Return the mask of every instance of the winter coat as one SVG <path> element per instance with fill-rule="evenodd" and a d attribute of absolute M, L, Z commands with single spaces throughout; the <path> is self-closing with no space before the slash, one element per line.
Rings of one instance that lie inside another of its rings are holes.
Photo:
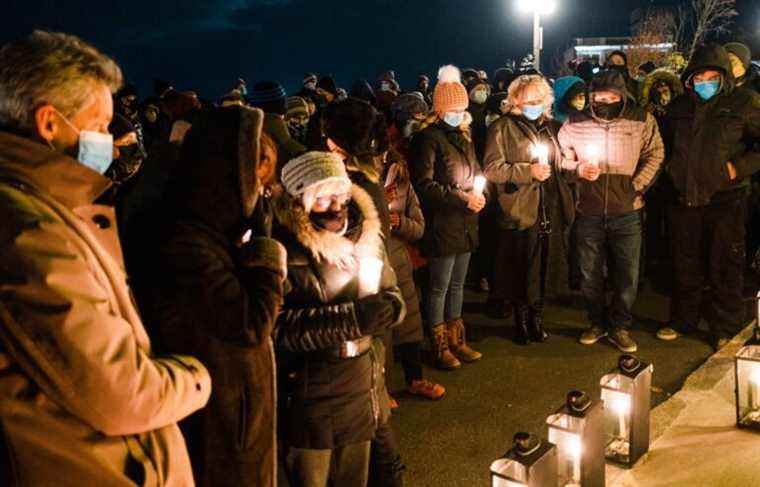
<path fill-rule="evenodd" d="M 276 327 L 276 340 L 281 382 L 282 425 L 285 429 L 287 447 L 312 449 L 331 449 L 372 439 L 378 425 L 388 420 L 380 414 L 388 411 L 382 366 L 382 351 L 375 347 L 355 358 L 343 359 L 333 356 L 346 341 L 373 339 L 362 335 L 354 304 L 359 297 L 357 261 L 363 257 L 379 257 L 385 262 L 379 288 L 393 295 L 397 304 L 394 326 L 403 320 L 405 310 L 402 297 L 386 254 L 380 231 L 380 222 L 370 196 L 357 185 L 352 185 L 352 202 L 349 206 L 349 228 L 344 236 L 315 228 L 300 203 L 285 193 L 275 202 L 273 235 L 288 249 L 288 280 L 290 291 L 287 295 Z"/>
<path fill-rule="evenodd" d="M 622 116 L 609 122 L 595 118 L 587 112 L 570 118 L 560 129 L 558 138 L 563 154 L 563 169 L 575 171 L 581 162 L 597 162 L 602 171 L 596 182 L 578 178 L 578 197 L 577 210 L 585 216 L 617 215 L 639 210 L 644 206 L 643 195 L 654 182 L 664 159 L 664 146 L 654 117 L 643 109 L 631 103 L 624 105 Z M 592 147 L 596 148 L 599 156 L 597 161 L 592 160 Z"/>
<path fill-rule="evenodd" d="M 164 212 L 161 234 L 151 256 L 144 256 L 151 268 L 148 275 L 139 276 L 139 282 L 150 283 L 150 290 L 142 291 L 159 346 L 169 351 L 195 354 L 208 366 L 214 387 L 208 407 L 181 424 L 186 436 L 198 484 L 202 486 L 276 486 L 276 393 L 274 357 L 271 336 L 283 293 L 283 277 L 278 272 L 279 257 L 284 271 L 285 250 L 265 235 L 266 230 L 254 228 L 249 242 L 239 248 L 259 197 L 259 187 L 256 176 L 263 114 L 260 110 L 236 106 L 216 110 L 194 125 L 185 141 L 177 170 L 172 176 L 173 184 L 164 197 Z"/>
<path fill-rule="evenodd" d="M 681 79 L 688 81 L 695 72 L 706 67 L 713 67 L 724 73 L 722 90 L 707 102 L 703 101 L 691 90 L 674 100 L 668 108 L 664 132 L 665 139 L 671 151 L 666 167 L 680 198 L 680 203 L 689 206 L 702 206 L 748 186 L 748 177 L 760 169 L 760 152 L 755 151 L 750 141 L 760 137 L 760 95 L 750 89 L 734 87 L 730 64 L 722 48 L 716 47 L 697 50 Z M 737 178 L 730 182 L 726 165 L 729 160 L 736 167 Z"/>
<path fill-rule="evenodd" d="M 449 127 L 444 121 L 439 121 L 416 134 L 411 141 L 409 154 L 409 167 L 413 186 L 419 197 L 426 223 L 425 232 L 420 244 L 423 254 L 428 257 L 441 257 L 471 252 L 478 248 L 478 215 L 468 208 L 468 193 L 472 191 L 475 177 L 482 174 L 472 143 L 460 128 Z"/>
<path fill-rule="evenodd" d="M 0 484 L 16 486 L 193 486 L 192 472 L 184 440 L 175 423 L 206 405 L 212 386 L 206 369 L 197 359 L 186 356 L 154 357 L 150 341 L 131 296 L 123 266 L 113 208 L 92 204 L 110 184 L 106 178 L 70 158 L 51 151 L 46 145 L 0 131 L 0 286 L 0 352 L 11 361 L 0 376 L 0 451 L 6 457 L 0 460 Z"/>
<path fill-rule="evenodd" d="M 472 117 L 472 123 L 471 128 L 473 144 L 474 144 L 477 160 L 480 164 L 484 160 L 484 156 L 487 136 L 487 128 L 486 124 L 487 106 L 486 104 L 478 104 L 471 102 L 468 108 L 468 111 Z"/>
<path fill-rule="evenodd" d="M 496 185 L 496 195 L 502 213 L 500 223 L 502 228 L 524 230 L 534 226 L 538 220 L 541 198 L 541 189 L 559 199 L 565 226 L 571 225 L 574 220 L 574 205 L 572 192 L 562 176 L 560 149 L 557 139 L 557 125 L 547 121 L 542 122 L 538 127 L 519 114 L 511 113 L 502 117 L 491 125 L 486 151 L 484 172 L 489 181 Z M 543 143 L 549 150 L 549 160 L 552 167 L 552 177 L 543 184 L 531 176 L 531 165 L 536 163 L 532 154 L 533 145 Z"/>
<path fill-rule="evenodd" d="M 406 317 L 403 323 L 393 329 L 394 344 L 413 343 L 423 341 L 422 319 L 419 300 L 413 276 L 413 267 L 409 252 L 408 247 L 421 239 L 425 229 L 425 222 L 417 195 L 411 184 L 407 163 L 402 150 L 392 149 L 388 155 L 385 178 L 385 187 L 394 186 L 396 197 L 388 202 L 390 212 L 399 214 L 400 222 L 397 227 L 392 228 L 388 244 L 389 258 L 394 269 L 407 309 Z"/>
<path fill-rule="evenodd" d="M 585 93 L 587 89 L 585 82 L 580 77 L 574 76 L 568 76 L 559 78 L 555 81 L 553 87 L 554 95 L 553 116 L 558 122 L 563 123 L 567 120 L 570 109 L 569 102 L 581 91 Z"/>
<path fill-rule="evenodd" d="M 660 129 L 663 129 L 663 124 L 667 109 L 667 106 L 661 106 L 652 99 L 652 90 L 656 84 L 663 82 L 667 84 L 671 92 L 671 102 L 683 94 L 684 90 L 683 85 L 677 75 L 670 70 L 665 68 L 661 68 L 653 71 L 647 76 L 642 84 L 641 92 L 639 100 L 639 105 L 654 115 L 658 122 Z"/>

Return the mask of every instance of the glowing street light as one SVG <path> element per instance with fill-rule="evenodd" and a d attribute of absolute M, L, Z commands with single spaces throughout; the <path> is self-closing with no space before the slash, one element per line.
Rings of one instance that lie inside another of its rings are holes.
<path fill-rule="evenodd" d="M 518 0 L 518 8 L 524 12 L 533 14 L 533 22 L 534 26 L 533 33 L 533 44 L 534 68 L 540 72 L 540 57 L 543 46 L 543 29 L 540 20 L 541 15 L 548 15 L 553 13 L 558 7 L 558 0 Z"/>

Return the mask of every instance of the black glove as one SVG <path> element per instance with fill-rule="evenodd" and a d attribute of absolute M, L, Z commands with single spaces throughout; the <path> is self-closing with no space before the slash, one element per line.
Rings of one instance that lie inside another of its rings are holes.
<path fill-rule="evenodd" d="M 383 292 L 361 299 L 355 303 L 355 308 L 359 326 L 360 329 L 364 335 L 372 335 L 390 326 L 395 322 L 397 314 L 397 298 L 392 293 L 386 292 Z"/>

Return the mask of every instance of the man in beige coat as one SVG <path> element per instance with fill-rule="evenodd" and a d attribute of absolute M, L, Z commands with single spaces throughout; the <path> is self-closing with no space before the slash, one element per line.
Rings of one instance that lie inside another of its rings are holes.
<path fill-rule="evenodd" d="M 39 31 L 0 48 L 0 285 L 0 454 L 0 485 L 27 486 L 193 486 L 193 479 L 184 440 L 175 423 L 204 406 L 210 395 L 210 379 L 204 366 L 194 358 L 182 356 L 155 358 L 129 290 L 121 256 L 113 209 L 93 203 L 110 184 L 103 175 L 113 150 L 107 130 L 112 114 L 111 94 L 121 85 L 121 71 L 113 61 L 73 36 Z"/>

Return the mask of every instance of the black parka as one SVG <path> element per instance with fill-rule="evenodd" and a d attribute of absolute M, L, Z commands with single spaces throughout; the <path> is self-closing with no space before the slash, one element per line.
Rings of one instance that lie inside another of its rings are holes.
<path fill-rule="evenodd" d="M 664 137 L 670 156 L 666 166 L 678 193 L 680 203 L 687 206 L 703 206 L 747 186 L 747 178 L 760 169 L 760 153 L 754 150 L 750 140 L 760 137 L 760 95 L 748 88 L 735 88 L 727 55 L 723 47 L 716 45 L 702 47 L 696 52 L 682 77 L 687 86 L 691 85 L 693 75 L 701 70 L 710 68 L 721 72 L 723 76 L 721 91 L 708 101 L 703 101 L 691 88 L 671 103 L 664 126 Z M 729 181 L 727 162 L 732 162 L 737 172 L 737 179 Z"/>
<path fill-rule="evenodd" d="M 441 120 L 414 135 L 410 146 L 409 167 L 413 186 L 419 197 L 426 223 L 425 232 L 420 244 L 423 254 L 428 257 L 441 257 L 471 252 L 478 248 L 478 215 L 468 208 L 468 195 L 473 189 L 475 177 L 483 173 L 477 160 L 473 144 L 461 129 L 451 127 Z"/>

